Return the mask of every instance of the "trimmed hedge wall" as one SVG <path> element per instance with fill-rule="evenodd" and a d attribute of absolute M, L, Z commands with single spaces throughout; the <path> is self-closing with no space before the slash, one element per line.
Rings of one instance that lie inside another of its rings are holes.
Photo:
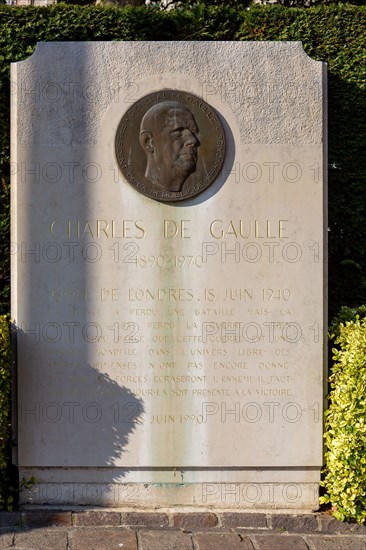
<path fill-rule="evenodd" d="M 10 330 L 10 324 L 8 316 L 0 315 L 0 509 L 4 508 L 10 510 L 13 508 L 14 498 L 16 494 L 14 479 L 11 473 L 10 457 L 11 453 L 11 420 L 10 416 L 11 404 L 11 364 L 12 358 L 11 353 Z"/>
<path fill-rule="evenodd" d="M 355 306 L 366 301 L 366 175 L 363 158 L 365 151 L 365 64 L 361 64 L 365 51 L 366 7 L 341 4 L 308 8 L 285 8 L 281 6 L 258 6 L 247 9 L 240 7 L 199 5 L 191 9 L 164 11 L 147 7 L 136 8 L 88 7 L 59 5 L 41 8 L 0 6 L 0 58 L 1 62 L 0 87 L 0 163 L 1 201 L 0 224 L 1 239 L 0 280 L 0 311 L 7 312 L 9 308 L 8 199 L 9 177 L 9 63 L 28 57 L 33 51 L 37 41 L 60 40 L 301 40 L 309 57 L 329 63 L 329 291 L 330 317 L 339 310 L 341 305 Z"/>

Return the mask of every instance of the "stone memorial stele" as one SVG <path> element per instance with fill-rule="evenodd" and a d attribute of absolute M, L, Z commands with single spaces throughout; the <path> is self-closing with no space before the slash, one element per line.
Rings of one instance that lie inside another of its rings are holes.
<path fill-rule="evenodd" d="M 21 495 L 22 503 L 63 505 L 82 504 L 118 507 L 168 507 L 315 510 L 318 506 L 318 489 L 322 459 L 325 275 L 325 154 L 326 65 L 308 58 L 299 42 L 59 42 L 39 44 L 30 58 L 12 65 L 12 310 L 17 342 L 16 462 L 21 478 L 35 477 L 35 484 Z"/>

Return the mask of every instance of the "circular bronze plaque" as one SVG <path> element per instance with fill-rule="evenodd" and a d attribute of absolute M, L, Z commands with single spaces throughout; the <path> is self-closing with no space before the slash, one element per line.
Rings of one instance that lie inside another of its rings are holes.
<path fill-rule="evenodd" d="M 187 199 L 200 193 L 212 184 L 218 175 L 224 162 L 225 152 L 225 137 L 222 125 L 214 109 L 199 97 L 187 92 L 175 90 L 162 90 L 145 96 L 132 105 L 122 117 L 117 130 L 115 144 L 116 158 L 123 175 L 134 188 L 142 194 L 155 200 L 171 202 Z"/>

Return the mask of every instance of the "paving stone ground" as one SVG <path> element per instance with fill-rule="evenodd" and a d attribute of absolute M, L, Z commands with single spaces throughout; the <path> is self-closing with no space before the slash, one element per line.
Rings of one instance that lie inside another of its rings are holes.
<path fill-rule="evenodd" d="M 317 513 L 299 515 L 226 512 L 160 512 L 115 511 L 92 509 L 65 510 L 45 509 L 29 509 L 18 512 L 0 512 L 0 549 L 31 550 L 366 550 L 366 526 L 361 526 L 355 523 L 341 523 L 331 517 Z"/>

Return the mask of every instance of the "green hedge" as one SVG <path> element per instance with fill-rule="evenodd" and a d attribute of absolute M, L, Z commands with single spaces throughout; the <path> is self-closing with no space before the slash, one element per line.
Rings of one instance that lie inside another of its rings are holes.
<path fill-rule="evenodd" d="M 11 442 L 11 418 L 10 414 L 11 408 L 11 359 L 10 325 L 8 316 L 0 316 L 0 508 L 12 509 L 15 491 L 12 485 L 10 466 Z"/>
<path fill-rule="evenodd" d="M 331 387 L 329 408 L 325 415 L 326 465 L 323 485 L 327 492 L 320 500 L 324 503 L 331 503 L 334 515 L 342 521 L 354 519 L 362 524 L 366 519 L 366 363 L 366 305 L 357 311 L 344 308 L 339 317 L 346 318 L 353 315 L 354 319 L 338 325 L 334 322 L 331 337 L 336 333 L 333 351 L 335 361 L 330 379 Z M 364 314 L 361 321 L 358 313 Z"/>
<path fill-rule="evenodd" d="M 137 8 L 89 7 L 59 5 L 41 8 L 0 6 L 0 57 L 1 61 L 0 88 L 0 177 L 2 198 L 0 215 L 1 247 L 0 274 L 0 311 L 7 312 L 9 308 L 8 210 L 9 162 L 9 63 L 28 57 L 33 51 L 37 41 L 59 40 L 299 40 L 303 42 L 305 50 L 313 59 L 325 61 L 329 67 L 329 292 L 331 316 L 338 311 L 341 305 L 355 306 L 360 303 L 366 303 L 366 194 L 366 175 L 363 158 L 365 151 L 365 64 L 361 62 L 365 52 L 364 29 L 366 25 L 366 7 L 341 4 L 308 8 L 285 8 L 281 6 L 259 6 L 250 8 L 216 5 L 166 11 L 144 7 Z"/>
<path fill-rule="evenodd" d="M 332 320 L 329 326 L 328 334 L 329 338 L 329 341 L 332 346 L 336 345 L 335 343 L 338 338 L 340 334 L 341 329 L 347 322 L 352 321 L 359 320 L 357 319 L 366 317 L 366 305 L 362 305 L 354 308 L 351 308 L 346 306 L 342 306 L 340 310 L 336 316 Z"/>

